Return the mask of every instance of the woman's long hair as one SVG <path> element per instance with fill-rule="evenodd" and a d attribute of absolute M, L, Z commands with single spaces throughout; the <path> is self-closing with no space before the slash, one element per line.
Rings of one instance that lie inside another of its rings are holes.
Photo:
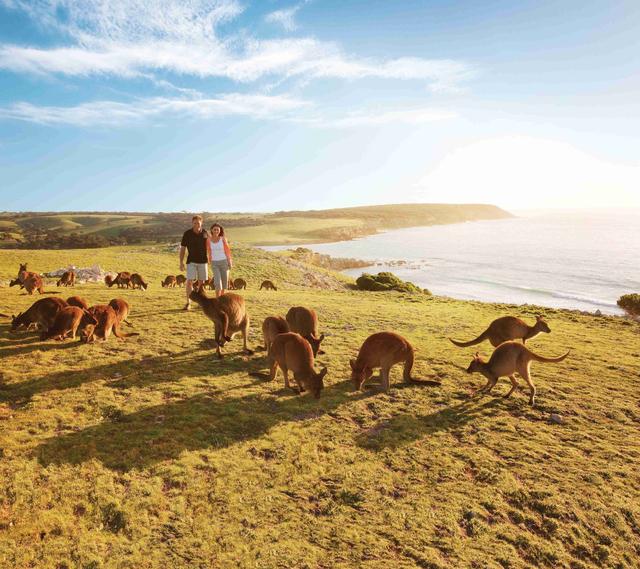
<path fill-rule="evenodd" d="M 225 237 L 224 229 L 219 223 L 215 223 L 213 224 L 212 224 L 209 231 L 210 231 L 210 237 L 213 237 L 213 235 L 212 231 L 214 227 L 216 227 L 220 228 L 220 238 Z"/>

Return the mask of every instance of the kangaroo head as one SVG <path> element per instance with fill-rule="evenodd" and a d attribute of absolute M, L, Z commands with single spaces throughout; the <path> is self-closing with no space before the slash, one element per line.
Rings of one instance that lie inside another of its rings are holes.
<path fill-rule="evenodd" d="M 320 393 L 324 387 L 323 380 L 328 371 L 325 366 L 319 373 L 312 372 L 312 374 L 308 383 L 308 389 L 316 399 L 320 399 Z"/>
<path fill-rule="evenodd" d="M 81 320 L 80 325 L 92 325 L 94 326 L 98 324 L 98 321 L 93 313 L 89 312 L 87 309 L 83 309 L 83 315 Z"/>
<path fill-rule="evenodd" d="M 11 331 L 16 330 L 22 323 L 22 319 L 23 313 L 21 312 L 16 316 L 12 316 Z"/>
<path fill-rule="evenodd" d="M 536 316 L 536 321 L 535 328 L 540 331 L 542 332 L 549 333 L 551 332 L 550 328 L 546 322 L 541 315 L 537 315 L 539 316 Z"/>
<path fill-rule="evenodd" d="M 324 340 L 324 334 L 323 334 L 318 338 L 313 335 L 309 335 L 307 338 L 312 348 L 313 353 L 315 358 L 318 354 L 321 342 Z"/>
<path fill-rule="evenodd" d="M 19 273 L 27 270 L 27 263 L 22 264 L 21 262 L 20 266 Z"/>
<path fill-rule="evenodd" d="M 470 374 L 472 373 L 481 371 L 484 364 L 484 360 L 480 357 L 479 352 L 476 352 L 475 356 L 466 371 Z"/>
<path fill-rule="evenodd" d="M 369 378 L 370 378 L 373 372 L 372 368 L 365 366 L 359 366 L 355 360 L 351 358 L 350 362 L 350 366 L 352 371 L 351 375 L 351 379 L 353 383 L 356 390 L 360 390 L 364 382 Z"/>

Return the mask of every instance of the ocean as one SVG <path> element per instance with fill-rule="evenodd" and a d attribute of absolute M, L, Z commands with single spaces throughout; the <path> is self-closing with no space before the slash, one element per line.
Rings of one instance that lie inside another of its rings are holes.
<path fill-rule="evenodd" d="M 640 210 L 556 211 L 518 212 L 515 218 L 393 230 L 350 241 L 308 245 L 302 246 L 336 257 L 351 257 L 373 262 L 370 268 L 343 271 L 355 277 L 364 272 L 389 271 L 436 294 L 454 298 L 520 304 L 534 304 L 548 307 L 574 309 L 611 314 L 622 314 L 615 301 L 624 293 L 640 292 Z M 290 244 L 285 247 L 264 247 L 271 250 L 296 247 Z"/>

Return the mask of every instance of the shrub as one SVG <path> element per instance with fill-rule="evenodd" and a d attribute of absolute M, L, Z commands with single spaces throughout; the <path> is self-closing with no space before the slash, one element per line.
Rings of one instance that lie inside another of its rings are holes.
<path fill-rule="evenodd" d="M 356 281 L 357 289 L 369 291 L 388 291 L 393 290 L 402 292 L 431 294 L 427 289 L 423 289 L 410 282 L 402 280 L 392 273 L 388 272 L 381 272 L 376 275 L 372 275 L 364 272 Z"/>
<path fill-rule="evenodd" d="M 617 302 L 618 306 L 624 310 L 629 316 L 635 319 L 640 319 L 640 294 L 627 294 L 620 297 Z"/>

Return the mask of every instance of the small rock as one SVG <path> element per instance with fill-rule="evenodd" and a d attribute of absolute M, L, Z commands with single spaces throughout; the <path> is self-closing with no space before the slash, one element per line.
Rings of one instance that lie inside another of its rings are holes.
<path fill-rule="evenodd" d="M 549 422 L 556 424 L 564 424 L 565 420 L 563 416 L 557 413 L 552 413 L 549 418 Z"/>
<path fill-rule="evenodd" d="M 594 314 L 596 315 L 594 316 L 601 316 L 602 314 L 601 310 L 599 309 L 597 309 Z"/>

